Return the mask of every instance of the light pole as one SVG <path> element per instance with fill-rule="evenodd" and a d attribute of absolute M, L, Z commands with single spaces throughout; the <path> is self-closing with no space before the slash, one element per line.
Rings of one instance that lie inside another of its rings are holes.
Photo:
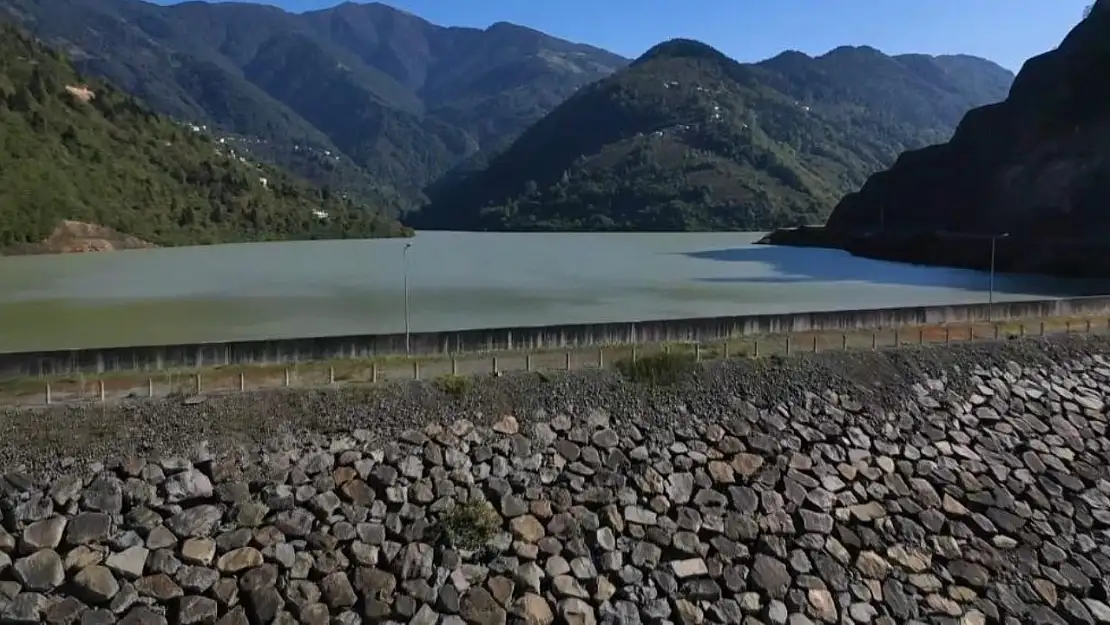
<path fill-rule="evenodd" d="M 991 234 L 990 275 L 988 307 L 988 321 L 993 321 L 993 297 L 995 277 L 995 269 L 996 243 L 998 239 L 1008 237 L 1010 233 Z"/>
<path fill-rule="evenodd" d="M 409 291 L 408 268 L 407 254 L 413 243 L 406 243 L 403 249 L 403 270 L 404 292 L 404 312 L 405 342 L 406 354 L 411 354 L 410 333 L 409 302 Z"/>

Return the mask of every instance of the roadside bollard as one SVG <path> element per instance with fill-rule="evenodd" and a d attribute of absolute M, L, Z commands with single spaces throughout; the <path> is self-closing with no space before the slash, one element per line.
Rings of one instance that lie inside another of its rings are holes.
<path fill-rule="evenodd" d="M 239 388 L 240 392 L 245 392 L 245 374 L 242 372 L 240 372 L 238 377 L 239 379 Z"/>
<path fill-rule="evenodd" d="M 894 347 L 897 347 L 896 348 L 900 346 L 900 332 L 897 328 L 894 331 Z"/>
<path fill-rule="evenodd" d="M 812 349 L 813 353 L 817 353 L 818 351 L 818 338 L 816 335 L 813 337 L 812 344 Z"/>
<path fill-rule="evenodd" d="M 945 345 L 946 345 L 950 344 L 950 340 L 951 338 L 950 333 L 950 329 L 949 327 L 945 327 L 944 339 Z"/>
<path fill-rule="evenodd" d="M 702 354 L 701 353 L 701 345 L 699 344 L 695 344 L 695 361 L 700 363 Z"/>
<path fill-rule="evenodd" d="M 48 381 L 45 385 L 45 405 L 52 405 L 52 397 L 51 386 Z"/>
<path fill-rule="evenodd" d="M 201 375 L 199 372 L 195 374 L 195 391 L 197 395 L 201 394 L 202 387 L 201 382 Z"/>
<path fill-rule="evenodd" d="M 873 332 L 872 334 L 871 349 L 876 351 L 877 347 L 877 332 Z"/>
<path fill-rule="evenodd" d="M 730 356 L 729 351 L 729 345 L 726 340 L 722 345 L 722 350 L 723 358 L 727 360 Z"/>
<path fill-rule="evenodd" d="M 605 362 L 604 355 L 604 349 L 599 347 L 598 354 L 598 369 L 604 369 Z"/>
<path fill-rule="evenodd" d="M 148 378 L 148 398 L 153 398 L 154 396 L 154 389 L 153 380 L 152 378 Z"/>
<path fill-rule="evenodd" d="M 526 356 L 526 372 L 532 372 L 533 368 L 532 361 L 532 354 L 528 353 Z"/>
<path fill-rule="evenodd" d="M 334 367 L 329 367 L 328 374 L 329 372 L 328 379 L 328 385 L 335 385 L 335 371 Z"/>
<path fill-rule="evenodd" d="M 284 386 L 288 388 L 291 384 L 291 376 L 290 371 L 287 367 L 284 371 Z"/>
<path fill-rule="evenodd" d="M 496 376 L 499 372 L 499 365 L 497 356 L 493 356 L 491 360 L 492 360 L 492 373 Z"/>
<path fill-rule="evenodd" d="M 633 344 L 631 348 L 631 360 L 633 363 L 637 362 L 637 348 L 636 344 Z"/>
<path fill-rule="evenodd" d="M 754 358 L 758 358 L 760 354 L 759 353 L 759 344 L 758 339 L 753 339 L 753 356 Z"/>
<path fill-rule="evenodd" d="M 106 397 L 105 390 L 105 385 L 103 380 L 98 380 L 99 401 L 104 402 Z"/>
<path fill-rule="evenodd" d="M 377 383 L 379 375 L 378 374 L 378 363 L 375 361 L 371 363 L 371 379 L 372 383 Z"/>
<path fill-rule="evenodd" d="M 924 329 L 919 327 L 918 332 L 918 344 L 923 346 L 924 342 Z"/>
<path fill-rule="evenodd" d="M 413 361 L 413 380 L 420 380 L 420 372 L 419 361 Z"/>
<path fill-rule="evenodd" d="M 785 353 L 788 357 L 789 356 L 791 352 L 791 340 L 790 336 L 787 336 L 785 340 Z"/>
<path fill-rule="evenodd" d="M 841 347 L 844 352 L 848 349 L 848 338 L 847 334 L 842 334 Z"/>
<path fill-rule="evenodd" d="M 456 357 L 451 357 L 451 371 L 452 375 L 458 375 L 458 361 Z"/>
<path fill-rule="evenodd" d="M 565 354 L 565 370 L 570 372 L 571 368 L 571 354 L 568 350 Z"/>

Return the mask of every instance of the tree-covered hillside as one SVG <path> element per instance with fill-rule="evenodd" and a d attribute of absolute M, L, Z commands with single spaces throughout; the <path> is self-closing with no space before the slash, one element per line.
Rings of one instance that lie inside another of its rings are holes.
<path fill-rule="evenodd" d="M 0 0 L 0 15 L 11 15 L 42 40 L 70 53 L 81 70 L 107 79 L 161 113 L 253 140 L 247 147 L 255 158 L 272 161 L 312 181 L 397 210 L 411 206 L 421 198 L 421 188 L 475 153 L 504 145 L 580 87 L 625 65 L 628 60 L 596 48 L 566 41 L 520 26 L 501 22 L 485 29 L 444 27 L 380 3 L 346 3 L 320 10 L 294 14 L 269 5 L 241 2 L 184 2 L 166 6 L 138 0 Z"/>
<path fill-rule="evenodd" d="M 537 123 L 483 169 L 436 188 L 432 202 L 409 220 L 418 228 L 540 230 L 681 230 L 764 229 L 823 220 L 840 197 L 862 184 L 869 174 L 891 163 L 900 151 L 947 139 L 966 109 L 1005 97 L 1012 74 L 991 62 L 970 57 L 889 56 L 870 48 L 839 48 L 817 59 L 792 51 L 758 64 L 739 64 L 699 41 L 675 40 L 660 44 L 623 70 L 583 89 Z"/>
<path fill-rule="evenodd" d="M 255 164 L 194 128 L 157 115 L 109 84 L 80 76 L 62 54 L 39 43 L 13 25 L 0 23 L 0 247 L 42 241 L 63 220 L 76 220 L 107 226 L 158 244 L 168 245 L 281 239 L 391 236 L 405 233 L 398 222 L 312 186 L 274 168 Z"/>

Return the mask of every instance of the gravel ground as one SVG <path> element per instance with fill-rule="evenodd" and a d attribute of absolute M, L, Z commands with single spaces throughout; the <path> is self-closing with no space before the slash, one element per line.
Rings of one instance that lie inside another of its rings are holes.
<path fill-rule="evenodd" d="M 133 454 L 174 454 L 189 450 L 202 441 L 215 453 L 244 453 L 265 445 L 294 444 L 310 436 L 367 428 L 375 438 L 392 441 L 402 429 L 463 418 L 482 424 L 511 413 L 523 422 L 558 414 L 580 415 L 601 408 L 618 421 L 664 425 L 680 422 L 688 416 L 711 416 L 736 412 L 745 400 L 758 407 L 804 403 L 817 390 L 830 389 L 886 411 L 903 406 L 913 386 L 926 378 L 945 380 L 952 392 L 962 392 L 970 370 L 1003 366 L 1008 360 L 1031 365 L 1071 361 L 1092 354 L 1110 354 L 1109 338 L 1072 336 L 921 347 L 911 346 L 874 352 L 835 352 L 706 363 L 697 377 L 677 386 L 656 388 L 630 383 L 612 371 L 587 371 L 483 377 L 461 398 L 442 392 L 434 382 L 404 382 L 336 390 L 283 390 L 207 397 L 194 405 L 181 398 L 130 401 L 116 404 L 23 409 L 0 412 L 0 468 L 47 476 L 80 463 Z"/>

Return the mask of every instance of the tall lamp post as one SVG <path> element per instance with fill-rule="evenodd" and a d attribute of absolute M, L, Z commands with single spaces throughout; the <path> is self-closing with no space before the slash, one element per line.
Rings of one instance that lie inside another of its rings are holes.
<path fill-rule="evenodd" d="M 993 298 L 995 277 L 996 244 L 998 239 L 1008 237 L 1010 233 L 1006 233 L 994 234 L 990 236 L 991 241 L 990 264 L 990 277 L 988 307 L 988 321 L 993 321 Z"/>
<path fill-rule="evenodd" d="M 404 320 L 405 342 L 406 354 L 411 354 L 410 329 L 410 318 L 408 267 L 407 254 L 413 243 L 406 243 L 403 249 L 403 270 L 404 292 Z"/>

